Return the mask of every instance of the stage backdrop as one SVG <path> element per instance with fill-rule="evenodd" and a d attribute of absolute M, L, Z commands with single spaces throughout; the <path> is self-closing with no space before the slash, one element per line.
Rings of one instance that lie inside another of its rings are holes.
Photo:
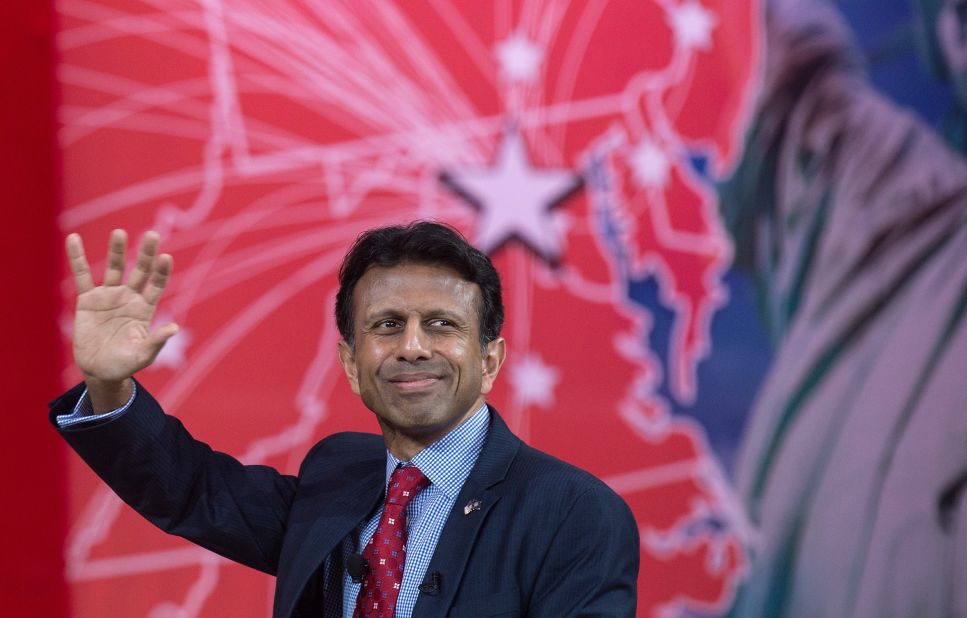
<path fill-rule="evenodd" d="M 491 401 L 523 440 L 598 474 L 631 504 L 641 531 L 640 615 L 717 615 L 739 601 L 738 612 L 758 616 L 816 598 L 832 604 L 808 615 L 846 615 L 864 602 L 841 590 L 810 596 L 810 584 L 860 588 L 867 564 L 894 564 L 876 548 L 889 546 L 903 526 L 855 534 L 906 491 L 934 486 L 907 475 L 909 459 L 893 455 L 920 404 L 934 411 L 927 379 L 892 397 L 883 394 L 903 376 L 950 366 L 943 346 L 910 356 L 910 341 L 936 324 L 948 341 L 961 332 L 956 278 L 907 293 L 938 256 L 957 262 L 945 238 L 919 237 L 906 246 L 905 229 L 957 230 L 950 180 L 962 176 L 960 157 L 898 106 L 922 103 L 937 126 L 945 115 L 921 68 L 889 64 L 915 49 L 914 31 L 932 33 L 941 2 L 887 2 L 842 2 L 847 14 L 863 24 L 858 43 L 838 13 L 819 1 L 776 0 L 770 13 L 753 0 L 319 2 L 235 0 L 59 0 L 60 143 L 64 170 L 63 232 L 81 231 L 99 272 L 109 229 L 159 230 L 176 268 L 158 317 L 183 328 L 140 379 L 199 438 L 244 460 L 295 472 L 304 453 L 323 435 L 346 429 L 378 430 L 372 416 L 349 391 L 337 361 L 333 304 L 339 260 L 361 229 L 427 217 L 452 223 L 495 260 L 505 284 L 509 356 Z M 274 581 L 154 530 L 130 511 L 73 457 L 66 562 L 75 616 L 268 616 Z M 945 417 L 926 420 L 934 434 L 916 436 L 912 452 L 942 457 L 956 423 Z M 873 198 L 861 192 L 863 162 L 899 184 Z M 890 146 L 890 132 L 929 144 L 916 156 Z M 943 309 L 918 319 L 917 295 L 940 298 Z M 930 36 L 927 54 L 940 78 L 951 75 Z M 801 546 L 841 557 L 827 569 Z M 920 205 L 879 203 L 900 193 L 923 199 Z M 927 172 L 892 176 L 913 159 Z M 884 490 L 896 469 L 910 485 Z M 894 89 L 899 102 L 877 97 L 875 88 Z M 926 509 L 916 515 L 936 526 L 936 514 Z M 877 116 L 853 101 L 874 101 Z M 887 573 L 881 582 L 917 579 Z M 67 365 L 65 386 L 80 377 Z"/>

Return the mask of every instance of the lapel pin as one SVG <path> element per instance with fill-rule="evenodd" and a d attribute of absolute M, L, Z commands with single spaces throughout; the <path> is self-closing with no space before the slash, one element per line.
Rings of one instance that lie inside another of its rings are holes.
<path fill-rule="evenodd" d="M 467 516 L 472 512 L 480 510 L 481 506 L 480 500 L 476 499 L 472 499 L 465 505 L 464 510 L 464 515 Z"/>

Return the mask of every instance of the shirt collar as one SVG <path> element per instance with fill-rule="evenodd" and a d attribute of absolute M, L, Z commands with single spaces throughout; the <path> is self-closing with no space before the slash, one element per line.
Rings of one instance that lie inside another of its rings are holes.
<path fill-rule="evenodd" d="M 398 460 L 387 449 L 386 468 L 386 482 L 388 486 L 390 477 L 398 465 L 415 465 L 430 481 L 433 486 L 448 496 L 455 499 L 478 458 L 489 429 L 490 415 L 488 405 L 484 404 L 467 419 L 440 439 L 422 450 L 408 462 Z"/>

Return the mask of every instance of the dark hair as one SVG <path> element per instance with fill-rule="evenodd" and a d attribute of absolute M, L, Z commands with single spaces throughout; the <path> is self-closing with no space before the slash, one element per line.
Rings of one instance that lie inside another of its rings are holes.
<path fill-rule="evenodd" d="M 416 221 L 407 225 L 391 226 L 371 229 L 360 234 L 345 257 L 339 271 L 339 288 L 336 299 L 336 321 L 340 334 L 351 347 L 354 343 L 353 294 L 357 282 L 371 266 L 392 267 L 407 263 L 424 264 L 447 267 L 457 272 L 464 280 L 477 284 L 480 290 L 480 300 L 478 311 L 480 330 L 479 334 L 481 347 L 499 337 L 504 318 L 504 313 L 499 275 L 488 257 L 470 244 L 458 231 L 447 225 L 432 221 Z"/>

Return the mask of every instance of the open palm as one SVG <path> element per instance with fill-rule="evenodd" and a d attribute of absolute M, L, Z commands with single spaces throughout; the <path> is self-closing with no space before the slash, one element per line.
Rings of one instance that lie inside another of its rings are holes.
<path fill-rule="evenodd" d="M 111 235 L 103 285 L 95 286 L 80 236 L 72 233 L 67 239 L 67 253 L 78 291 L 73 338 L 73 351 L 76 364 L 89 382 L 93 380 L 109 383 L 122 381 L 151 364 L 167 340 L 177 332 L 177 325 L 168 324 L 151 331 L 150 326 L 155 310 L 172 270 L 172 260 L 169 254 L 156 255 L 159 243 L 158 234 L 148 232 L 142 240 L 136 261 L 126 281 L 122 284 L 127 236 L 123 230 L 114 230 Z"/>

